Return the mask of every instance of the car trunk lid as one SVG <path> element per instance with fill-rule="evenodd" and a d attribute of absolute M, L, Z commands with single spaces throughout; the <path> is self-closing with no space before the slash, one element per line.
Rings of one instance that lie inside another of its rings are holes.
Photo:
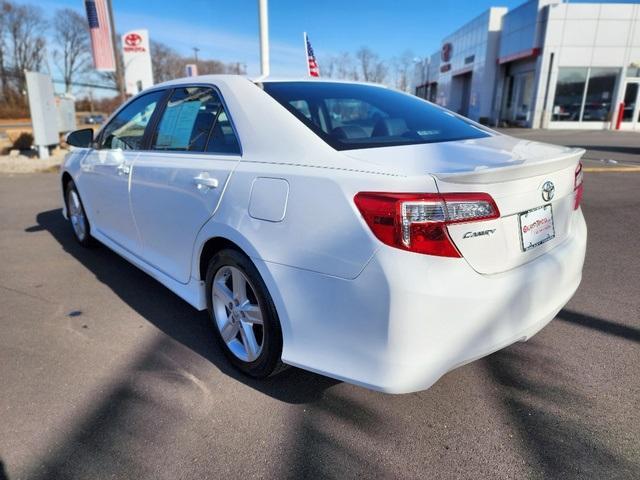
<path fill-rule="evenodd" d="M 380 150 L 393 150 L 400 171 L 408 175 L 428 172 L 435 180 L 439 193 L 487 193 L 494 199 L 500 212 L 500 218 L 482 221 L 447 225 L 449 235 L 464 258 L 478 273 L 493 274 L 514 268 L 536 258 L 560 244 L 570 235 L 571 221 L 574 211 L 574 195 L 576 168 L 584 150 L 524 141 L 501 135 L 490 138 L 440 144 L 417 145 L 390 149 L 380 149 L 373 155 L 365 155 L 376 164 L 382 159 Z M 552 186 L 553 192 L 543 198 L 543 185 L 548 191 Z M 356 155 L 365 159 L 361 149 Z M 402 148 L 408 155 L 402 155 Z"/>

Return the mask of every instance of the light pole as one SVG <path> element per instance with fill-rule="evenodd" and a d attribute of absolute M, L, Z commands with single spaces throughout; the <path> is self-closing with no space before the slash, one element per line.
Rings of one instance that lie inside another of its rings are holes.
<path fill-rule="evenodd" d="M 118 49 L 117 34 L 115 28 L 115 20 L 114 20 L 112 4 L 111 0 L 107 0 L 107 6 L 109 14 L 110 26 L 112 37 L 111 41 L 112 41 L 113 52 L 115 57 L 115 63 L 116 69 L 115 73 L 117 86 L 119 90 L 120 98 L 123 103 L 126 98 L 124 71 L 123 61 Z"/>
<path fill-rule="evenodd" d="M 268 20 L 268 9 L 267 0 L 258 0 L 259 13 L 260 45 L 261 71 L 261 78 L 266 78 L 269 74 L 269 43 Z"/>
<path fill-rule="evenodd" d="M 201 50 L 197 47 L 192 47 L 192 48 L 194 52 L 194 57 L 196 68 L 196 72 L 198 69 L 198 52 Z"/>

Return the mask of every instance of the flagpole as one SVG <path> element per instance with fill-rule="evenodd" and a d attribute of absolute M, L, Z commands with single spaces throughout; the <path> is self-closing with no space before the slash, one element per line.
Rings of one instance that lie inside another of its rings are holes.
<path fill-rule="evenodd" d="M 115 66 L 116 82 L 119 89 L 120 98 L 123 103 L 126 98 L 123 66 L 119 59 L 117 48 L 118 48 L 117 38 L 117 34 L 115 30 L 115 24 L 111 0 L 106 0 L 109 15 L 109 19 L 112 38 L 111 37 Z"/>
<path fill-rule="evenodd" d="M 308 41 L 307 32 L 303 32 L 304 49 L 305 59 L 305 63 L 307 67 L 307 71 L 309 78 L 311 75 L 309 62 L 308 49 Z"/>
<path fill-rule="evenodd" d="M 261 78 L 266 78 L 269 74 L 270 67 L 269 52 L 269 43 L 268 20 L 268 9 L 267 0 L 258 0 L 259 12 L 260 45 L 261 71 Z"/>

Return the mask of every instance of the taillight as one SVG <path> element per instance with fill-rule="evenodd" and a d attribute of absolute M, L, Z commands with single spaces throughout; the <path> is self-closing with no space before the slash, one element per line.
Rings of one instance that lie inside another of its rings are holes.
<path fill-rule="evenodd" d="M 574 210 L 577 210 L 579 207 L 582 199 L 583 193 L 583 166 L 581 162 L 579 162 L 575 172 L 574 189 Z"/>
<path fill-rule="evenodd" d="M 462 257 L 449 236 L 447 229 L 448 224 L 479 221 L 499 218 L 500 215 L 496 204 L 489 194 L 481 193 L 457 193 L 435 194 L 360 192 L 354 198 L 355 203 L 369 227 L 377 238 L 387 245 L 414 252 L 445 257 Z"/>

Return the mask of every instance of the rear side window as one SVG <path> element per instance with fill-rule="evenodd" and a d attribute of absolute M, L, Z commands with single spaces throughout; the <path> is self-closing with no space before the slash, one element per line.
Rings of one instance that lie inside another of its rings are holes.
<path fill-rule="evenodd" d="M 222 108 L 215 123 L 206 147 L 206 152 L 215 153 L 240 154 L 240 147 L 232 126 L 225 110 Z"/>
<path fill-rule="evenodd" d="M 487 137 L 490 133 L 464 119 L 415 97 L 378 86 L 314 81 L 310 82 L 267 82 L 263 84 L 263 89 L 336 150 L 341 150 L 451 141 Z"/>
<path fill-rule="evenodd" d="M 208 152 L 219 153 L 239 153 L 239 148 L 237 140 L 219 96 L 215 90 L 205 87 L 181 87 L 174 90 L 165 108 L 152 141 L 152 150 Z"/>
<path fill-rule="evenodd" d="M 133 100 L 120 111 L 109 123 L 104 129 L 101 135 L 100 148 L 109 149 L 138 150 L 142 148 L 142 143 L 145 130 L 158 103 L 162 98 L 165 92 L 163 91 L 155 91 L 143 95 Z"/>

